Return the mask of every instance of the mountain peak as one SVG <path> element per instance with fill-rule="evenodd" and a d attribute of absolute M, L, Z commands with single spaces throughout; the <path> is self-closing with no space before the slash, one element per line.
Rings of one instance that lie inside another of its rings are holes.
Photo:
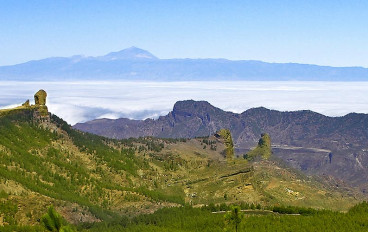
<path fill-rule="evenodd" d="M 101 57 L 99 58 L 103 58 L 105 60 L 148 60 L 146 59 L 153 60 L 158 59 L 158 58 L 149 52 L 145 50 L 133 46 L 128 48 L 127 48 L 120 51 L 108 53 L 107 55 Z"/>
<path fill-rule="evenodd" d="M 194 112 L 203 111 L 207 110 L 211 108 L 216 108 L 206 101 L 185 100 L 184 100 L 182 101 L 177 101 L 174 105 L 173 110 L 174 112 L 181 111 Z"/>

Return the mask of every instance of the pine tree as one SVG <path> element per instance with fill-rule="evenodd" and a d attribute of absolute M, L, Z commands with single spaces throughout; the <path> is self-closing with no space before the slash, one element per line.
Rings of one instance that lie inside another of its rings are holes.
<path fill-rule="evenodd" d="M 242 212 L 241 213 L 241 208 L 238 206 L 233 206 L 229 212 L 225 214 L 224 219 L 225 217 L 225 222 L 228 226 L 232 226 L 235 227 L 235 231 L 237 232 L 240 224 L 241 223 L 244 216 Z"/>
<path fill-rule="evenodd" d="M 41 221 L 41 222 L 46 229 L 51 232 L 74 232 L 74 230 L 69 226 L 63 226 L 63 220 L 62 216 L 58 213 L 56 211 L 53 206 L 51 206 L 48 208 L 48 212 L 42 216 Z"/>

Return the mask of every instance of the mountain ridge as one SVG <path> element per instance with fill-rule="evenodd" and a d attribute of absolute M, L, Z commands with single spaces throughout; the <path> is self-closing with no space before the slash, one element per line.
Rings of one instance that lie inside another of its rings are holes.
<path fill-rule="evenodd" d="M 151 59 L 155 60 L 158 59 L 158 58 L 149 52 L 145 50 L 132 46 L 132 47 L 115 52 L 111 52 L 103 56 L 95 57 L 96 58 L 107 61 L 110 60 L 134 60 L 147 59 Z"/>
<path fill-rule="evenodd" d="M 39 81 L 84 80 L 143 80 L 166 81 L 204 81 L 208 80 L 215 81 L 237 80 L 268 81 L 285 81 L 289 80 L 302 81 L 368 81 L 368 68 L 360 67 L 340 67 L 322 66 L 309 64 L 287 63 L 270 63 L 261 61 L 247 60 L 205 59 L 159 59 L 151 53 L 145 50 L 134 47 L 115 52 L 111 52 L 103 56 L 84 56 L 56 57 L 30 61 L 14 65 L 0 66 L 0 80 Z"/>
<path fill-rule="evenodd" d="M 210 113 L 215 114 L 219 113 L 224 114 L 231 117 L 237 118 L 260 115 L 271 114 L 279 116 L 284 115 L 297 117 L 302 116 L 315 117 L 315 119 L 321 120 L 325 119 L 338 120 L 344 119 L 348 120 L 353 118 L 360 119 L 368 118 L 368 114 L 352 112 L 342 116 L 328 116 L 314 111 L 308 110 L 286 111 L 281 111 L 267 108 L 262 106 L 258 107 L 254 107 L 246 110 L 240 113 L 236 113 L 229 111 L 224 111 L 218 107 L 211 105 L 208 101 L 185 100 L 175 102 L 172 110 L 167 115 L 163 116 L 159 116 L 159 118 L 155 119 L 148 118 L 143 120 L 123 118 L 116 119 L 112 119 L 104 118 L 96 119 L 83 123 L 78 123 L 74 125 L 77 129 L 80 125 L 87 123 L 103 121 L 107 121 L 112 122 L 121 120 L 135 122 L 159 122 L 166 119 L 168 116 L 175 120 L 181 120 L 186 117 L 190 117 L 197 116 L 201 117 L 203 120 L 209 117 Z M 110 136 L 104 135 L 108 137 Z"/>
<path fill-rule="evenodd" d="M 250 109 L 240 114 L 224 111 L 203 101 L 198 102 L 191 100 L 186 101 L 180 101 L 175 104 L 172 111 L 167 114 L 156 119 L 136 120 L 124 119 L 109 120 L 104 123 L 99 120 L 76 124 L 74 128 L 83 131 L 117 139 L 136 137 L 152 136 L 166 138 L 191 138 L 210 135 L 222 128 L 228 128 L 231 132 L 237 154 L 241 156 L 251 149 L 257 141 L 262 133 L 270 134 L 273 142 L 275 155 L 293 167 L 311 175 L 323 175 L 332 176 L 352 185 L 357 186 L 364 192 L 368 189 L 366 181 L 368 177 L 368 130 L 368 114 L 351 113 L 341 117 L 329 117 L 309 110 L 280 112 L 262 107 Z"/>

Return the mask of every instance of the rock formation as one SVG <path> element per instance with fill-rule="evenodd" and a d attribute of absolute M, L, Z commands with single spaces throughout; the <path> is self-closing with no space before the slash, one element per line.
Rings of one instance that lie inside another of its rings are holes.
<path fill-rule="evenodd" d="M 42 105 L 46 105 L 46 101 L 47 93 L 43 90 L 42 89 L 40 90 L 34 95 L 35 103 L 36 106 Z"/>
<path fill-rule="evenodd" d="M 26 102 L 22 104 L 22 106 L 27 108 L 30 107 L 30 102 L 28 99 Z"/>
<path fill-rule="evenodd" d="M 2 115 L 11 113 L 16 112 L 20 110 L 26 110 L 24 111 L 32 110 L 35 117 L 37 118 L 41 118 L 46 121 L 49 116 L 48 109 L 46 105 L 46 100 L 47 94 L 44 90 L 40 89 L 34 96 L 35 104 L 31 105 L 29 100 L 25 101 L 22 105 L 14 108 L 0 110 L 0 114 L 2 114 Z"/>
<path fill-rule="evenodd" d="M 41 89 L 34 95 L 35 105 L 34 107 L 37 109 L 38 109 L 39 115 L 42 117 L 48 116 L 48 109 L 46 105 L 46 99 L 47 95 L 46 91 L 45 91 Z"/>

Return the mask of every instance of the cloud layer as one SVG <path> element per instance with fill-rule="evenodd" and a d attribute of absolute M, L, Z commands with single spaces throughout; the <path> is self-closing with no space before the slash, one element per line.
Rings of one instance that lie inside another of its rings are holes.
<path fill-rule="evenodd" d="M 98 118 L 116 118 L 125 117 L 135 119 L 156 118 L 161 115 L 167 114 L 172 108 L 176 101 L 189 99 L 198 100 L 205 100 L 224 110 L 240 113 L 250 108 L 262 106 L 272 109 L 287 111 L 309 109 L 330 116 L 341 116 L 351 112 L 368 113 L 368 82 L 252 82 L 243 81 L 239 82 L 0 82 L 0 108 L 19 105 L 29 98 L 32 103 L 34 93 L 40 89 L 46 90 L 48 94 L 48 100 L 47 104 L 51 112 L 61 117 L 72 125 L 78 122 L 82 122 Z"/>

